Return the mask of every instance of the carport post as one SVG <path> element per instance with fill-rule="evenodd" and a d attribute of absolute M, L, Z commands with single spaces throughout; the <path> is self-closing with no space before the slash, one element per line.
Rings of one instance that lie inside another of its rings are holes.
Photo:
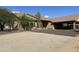
<path fill-rule="evenodd" d="M 73 28 L 75 31 L 76 27 L 76 22 L 73 22 Z"/>

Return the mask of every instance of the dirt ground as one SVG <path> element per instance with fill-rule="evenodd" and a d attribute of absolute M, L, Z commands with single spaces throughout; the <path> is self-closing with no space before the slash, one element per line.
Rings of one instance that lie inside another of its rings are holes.
<path fill-rule="evenodd" d="M 0 51 L 3 52 L 7 51 L 8 52 L 35 52 L 33 51 L 38 52 L 52 52 L 56 51 L 56 52 L 60 51 L 64 52 L 65 51 L 79 51 L 79 36 L 74 37 L 70 36 L 59 35 L 53 34 L 40 33 L 25 31 L 27 32 L 14 33 L 12 34 L 0 35 Z"/>

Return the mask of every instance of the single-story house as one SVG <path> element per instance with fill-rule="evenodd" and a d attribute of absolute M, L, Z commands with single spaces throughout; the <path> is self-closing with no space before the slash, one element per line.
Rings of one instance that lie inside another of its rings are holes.
<path fill-rule="evenodd" d="M 41 21 L 43 25 L 43 28 L 47 28 L 48 30 L 48 28 L 55 29 L 74 29 L 79 28 L 79 14 L 75 15 L 66 16 L 62 17 L 52 18 L 41 17 Z M 36 21 L 38 19 L 36 17 L 30 14 L 27 14 L 25 15 L 31 18 Z M 35 26 L 37 26 L 37 22 L 35 22 Z"/>
<path fill-rule="evenodd" d="M 55 29 L 74 29 L 79 28 L 79 14 L 77 15 L 73 15 L 61 17 L 48 19 L 52 22 L 51 25 L 53 25 Z"/>

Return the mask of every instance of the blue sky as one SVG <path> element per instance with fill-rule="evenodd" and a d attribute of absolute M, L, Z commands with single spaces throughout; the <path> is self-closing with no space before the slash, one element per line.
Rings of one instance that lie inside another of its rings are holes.
<path fill-rule="evenodd" d="M 51 18 L 60 17 L 69 15 L 78 14 L 79 14 L 79 7 L 77 6 L 0 6 L 3 8 L 7 8 L 14 12 L 16 12 L 20 13 L 18 12 L 23 13 L 29 13 L 34 15 L 35 13 L 39 11 L 40 12 L 42 16 L 49 16 Z"/>

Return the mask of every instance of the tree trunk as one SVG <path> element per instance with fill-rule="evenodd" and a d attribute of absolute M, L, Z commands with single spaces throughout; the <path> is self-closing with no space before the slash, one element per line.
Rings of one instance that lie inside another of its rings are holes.
<path fill-rule="evenodd" d="M 1 25 L 1 31 L 4 31 L 4 25 Z"/>

